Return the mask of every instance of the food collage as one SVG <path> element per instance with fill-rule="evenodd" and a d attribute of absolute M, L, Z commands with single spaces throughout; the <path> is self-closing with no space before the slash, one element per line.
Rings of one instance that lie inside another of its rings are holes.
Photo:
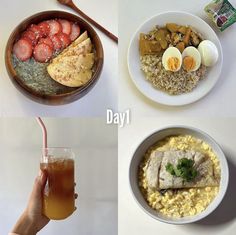
<path fill-rule="evenodd" d="M 0 152 L 2 168 L 0 175 L 0 235 L 131 235 L 154 235 L 159 234 L 173 235 L 234 235 L 236 230 L 236 189 L 234 181 L 236 177 L 236 94 L 235 90 L 236 84 L 236 0 L 201 0 L 197 1 L 151 0 L 70 0 L 12 1 L 2 0 L 0 10 Z"/>

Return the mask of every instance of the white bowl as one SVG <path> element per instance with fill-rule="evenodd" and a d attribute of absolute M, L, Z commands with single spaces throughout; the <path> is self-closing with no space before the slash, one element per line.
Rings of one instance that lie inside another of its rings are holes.
<path fill-rule="evenodd" d="M 129 178 L 131 190 L 135 200 L 142 209 L 150 216 L 160 221 L 172 224 L 184 224 L 191 223 L 195 222 L 204 218 L 214 211 L 218 206 L 221 202 L 227 190 L 229 177 L 229 173 L 227 161 L 225 156 L 219 145 L 207 134 L 198 129 L 192 127 L 182 126 L 171 126 L 154 132 L 145 138 L 138 146 L 134 152 L 133 156 L 130 163 L 129 174 Z M 158 141 L 168 136 L 173 135 L 187 135 L 185 134 L 193 136 L 202 140 L 210 145 L 217 156 L 220 162 L 221 172 L 221 176 L 219 192 L 215 198 L 207 208 L 202 212 L 196 215 L 180 218 L 178 219 L 167 217 L 151 208 L 146 201 L 143 196 L 139 188 L 138 183 L 138 171 L 140 163 L 144 155 L 148 148 Z"/>
<path fill-rule="evenodd" d="M 204 21 L 200 18 L 194 15 L 184 12 L 165 12 L 152 17 L 140 26 L 135 33 L 129 45 L 127 61 L 128 61 L 128 67 L 130 75 L 133 81 L 136 86 L 145 96 L 154 101 L 166 105 L 177 106 L 189 104 L 194 102 L 198 100 L 207 94 L 215 85 L 220 75 L 222 67 L 223 61 L 223 57 L 222 48 L 219 40 L 217 36 L 211 27 Z M 204 80 L 200 81 L 196 88 L 192 92 L 184 94 L 172 96 L 153 87 L 150 82 L 146 81 L 144 73 L 140 69 L 139 41 L 139 33 L 147 33 L 157 25 L 164 25 L 171 22 L 182 25 L 190 25 L 200 33 L 201 33 L 204 38 L 210 40 L 215 44 L 217 48 L 219 53 L 219 57 L 218 61 L 216 65 L 208 69 L 207 75 Z"/>

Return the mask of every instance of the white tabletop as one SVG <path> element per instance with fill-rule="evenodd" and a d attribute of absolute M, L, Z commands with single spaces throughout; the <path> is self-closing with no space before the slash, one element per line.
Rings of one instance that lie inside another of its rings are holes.
<path fill-rule="evenodd" d="M 202 119 L 176 118 L 142 118 L 138 119 L 133 119 L 132 124 L 120 129 L 119 134 L 119 185 L 119 235 L 128 235 L 132 234 L 139 235 L 157 235 L 155 234 L 176 235 L 219 235 L 223 234 L 227 235 L 231 235 L 235 234 L 236 228 L 236 203 L 235 205 L 236 192 L 235 183 L 233 182 L 236 177 L 236 151 L 235 146 L 236 134 L 236 119 L 212 119 L 208 118 Z M 133 152 L 143 139 L 145 137 L 154 131 L 169 125 L 178 125 L 176 124 L 191 126 L 198 128 L 207 133 L 217 141 L 221 146 L 228 160 L 230 175 L 229 187 L 225 197 L 219 207 L 213 213 L 203 220 L 189 225 L 171 225 L 160 222 L 152 218 L 143 211 L 136 202 L 133 197 L 130 190 L 128 177 L 129 165 L 131 158 Z"/>
<path fill-rule="evenodd" d="M 104 49 L 104 66 L 99 80 L 93 89 L 88 94 L 77 101 L 67 105 L 53 107 L 39 104 L 30 100 L 19 92 L 10 81 L 6 71 L 4 59 L 4 51 L 9 36 L 13 29 L 25 18 L 37 12 L 48 10 L 62 10 L 77 14 L 65 6 L 58 4 L 56 0 L 39 0 L 41 1 L 23 0 L 19 1 L 15 0 L 10 1 L 6 0 L 1 0 L 0 15 L 0 50 L 1 54 L 0 65 L 0 116 L 33 116 L 37 115 L 46 116 L 105 116 L 106 110 L 108 108 L 112 108 L 113 110 L 117 110 L 117 86 L 118 76 L 117 63 L 118 59 L 117 46 L 113 41 L 108 38 L 101 32 L 95 29 L 99 35 L 102 41 Z M 75 4 L 95 20 L 112 32 L 117 35 L 118 31 L 118 0 L 100 0 L 98 5 L 96 0 L 74 0 Z"/>
<path fill-rule="evenodd" d="M 166 116 L 170 115 L 189 116 L 210 116 L 214 117 L 215 115 L 224 117 L 236 115 L 236 107 L 235 102 L 231 102 L 236 99 L 236 91 L 235 93 L 236 81 L 235 77 L 236 71 L 235 61 L 236 55 L 236 49 L 234 41 L 236 37 L 236 24 L 233 25 L 228 29 L 220 33 L 207 17 L 204 11 L 204 7 L 211 1 L 209 0 L 190 1 L 186 0 L 177 1 L 171 0 L 162 0 L 134 1 L 124 0 L 120 0 L 120 10 L 122 17 L 119 18 L 119 36 L 120 40 L 119 49 L 119 69 L 120 73 L 119 84 L 119 110 L 123 111 L 128 108 L 131 108 L 133 116 Z M 223 49 L 224 61 L 222 73 L 216 85 L 210 93 L 204 98 L 193 104 L 180 107 L 173 107 L 161 105 L 153 102 L 144 96 L 136 87 L 130 78 L 127 66 L 127 52 L 130 40 L 138 27 L 150 17 L 165 11 L 185 11 L 197 15 L 211 25 L 217 34 L 221 42 Z M 230 0 L 230 1 L 236 8 L 236 0 Z"/>

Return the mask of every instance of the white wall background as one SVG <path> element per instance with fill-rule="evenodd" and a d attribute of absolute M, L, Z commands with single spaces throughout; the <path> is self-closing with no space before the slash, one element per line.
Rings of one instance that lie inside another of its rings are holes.
<path fill-rule="evenodd" d="M 76 179 L 77 185 L 76 190 L 79 194 L 79 198 L 77 201 L 77 211 L 70 217 L 63 221 L 52 221 L 38 234 L 45 235 L 50 235 L 54 234 L 63 235 L 117 235 L 117 127 L 107 125 L 103 119 L 59 119 L 50 118 L 44 119 L 48 130 L 48 142 L 49 146 L 71 146 L 76 154 Z M 41 131 L 36 121 L 32 118 L 0 118 L 0 155 L 1 159 L 0 168 L 0 234 L 3 235 L 8 233 L 24 209 L 35 178 L 38 173 L 42 142 L 42 136 Z"/>
<path fill-rule="evenodd" d="M 203 119 L 192 118 L 165 118 L 133 118 L 131 125 L 125 127 L 119 130 L 119 216 L 119 235 L 128 235 L 132 234 L 137 235 L 155 235 L 159 234 L 172 235 L 223 235 L 234 235 L 236 230 L 236 202 L 235 204 L 236 192 L 235 182 L 236 176 L 236 150 L 235 146 L 236 138 L 236 118 L 216 119 L 207 118 Z M 196 127 L 207 133 L 217 141 L 221 146 L 227 158 L 229 167 L 229 184 L 227 192 L 222 202 L 216 210 L 210 215 L 201 221 L 187 225 L 171 225 L 160 222 L 152 218 L 141 209 L 133 198 L 129 185 L 128 175 L 129 165 L 133 152 L 146 136 L 154 131 L 169 125 L 184 125 Z"/>

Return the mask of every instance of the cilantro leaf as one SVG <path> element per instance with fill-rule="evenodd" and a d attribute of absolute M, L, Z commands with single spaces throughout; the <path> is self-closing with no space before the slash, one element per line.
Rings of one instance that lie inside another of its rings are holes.
<path fill-rule="evenodd" d="M 170 173 L 171 175 L 175 175 L 175 171 L 174 167 L 171 163 L 167 163 L 166 167 L 166 171 Z"/>
<path fill-rule="evenodd" d="M 195 179 L 195 178 L 198 174 L 197 170 L 194 167 L 194 162 L 192 159 L 182 158 L 178 160 L 178 163 L 176 167 L 172 166 L 174 165 L 168 162 L 166 166 L 166 171 L 170 173 L 170 174 L 174 176 L 184 178 L 182 179 L 188 182 L 189 182 Z"/>

